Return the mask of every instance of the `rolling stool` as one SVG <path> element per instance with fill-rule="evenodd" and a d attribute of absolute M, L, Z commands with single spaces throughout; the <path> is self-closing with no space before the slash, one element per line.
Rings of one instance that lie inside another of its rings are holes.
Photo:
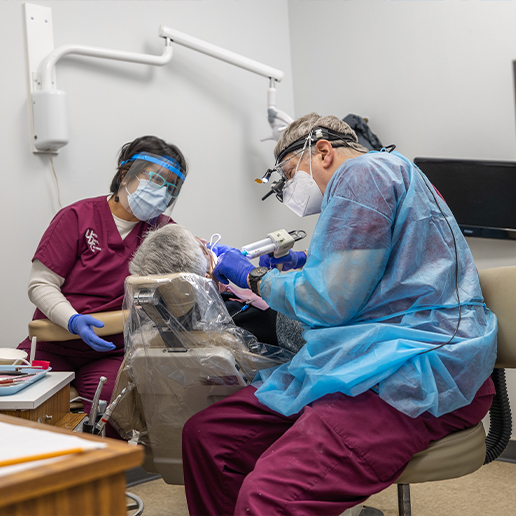
<path fill-rule="evenodd" d="M 489 412 L 490 416 L 490 428 L 486 438 L 482 422 L 468 429 L 451 434 L 440 440 L 434 442 L 425 450 L 415 455 L 397 481 L 398 487 L 398 500 L 399 516 L 411 516 L 410 488 L 409 484 L 444 480 L 456 478 L 472 473 L 483 465 L 493 461 L 504 451 L 510 439 L 512 431 L 512 419 L 505 378 L 505 368 L 516 368 L 516 266 L 487 269 L 479 271 L 480 282 L 485 303 L 498 318 L 497 358 L 492 376 L 496 390 L 496 394 Z"/>

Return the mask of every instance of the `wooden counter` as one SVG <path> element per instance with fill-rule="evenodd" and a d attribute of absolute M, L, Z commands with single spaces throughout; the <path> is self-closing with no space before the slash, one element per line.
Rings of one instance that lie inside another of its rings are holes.
<path fill-rule="evenodd" d="M 99 440 L 107 443 L 107 447 L 65 457 L 58 461 L 6 476 L 0 476 L 0 516 L 123 516 L 127 515 L 125 492 L 126 484 L 125 471 L 142 464 L 144 453 L 143 448 L 127 444 L 126 442 L 83 434 L 79 436 L 92 440 Z M 1 422 L 55 432 L 77 435 L 67 430 L 15 417 L 0 415 Z"/>

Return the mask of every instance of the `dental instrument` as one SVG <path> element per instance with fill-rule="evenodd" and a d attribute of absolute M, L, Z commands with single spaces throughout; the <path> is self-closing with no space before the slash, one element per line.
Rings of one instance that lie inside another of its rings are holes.
<path fill-rule="evenodd" d="M 90 411 L 90 415 L 89 418 L 90 424 L 94 425 L 97 414 L 100 395 L 104 384 L 107 380 L 106 376 L 101 376 L 95 393 Z"/>
<path fill-rule="evenodd" d="M 281 229 L 268 234 L 266 238 L 244 246 L 241 249 L 242 254 L 250 259 L 256 258 L 266 254 L 271 253 L 277 258 L 285 256 L 294 245 L 296 241 L 298 241 L 306 237 L 306 232 L 302 230 L 295 230 L 288 232 L 283 229 Z"/>
<path fill-rule="evenodd" d="M 124 395 L 134 389 L 135 385 L 131 383 L 129 386 L 124 388 L 111 404 L 107 407 L 102 417 L 95 427 L 95 433 L 100 434 L 109 420 L 112 414 L 116 408 L 118 404 Z"/>

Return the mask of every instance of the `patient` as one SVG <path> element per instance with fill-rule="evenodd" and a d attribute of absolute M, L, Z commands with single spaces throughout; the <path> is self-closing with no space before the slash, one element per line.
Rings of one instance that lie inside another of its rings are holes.
<path fill-rule="evenodd" d="M 125 355 L 112 396 L 117 397 L 126 387 L 131 387 L 121 399 L 109 421 L 125 440 L 135 439 L 146 446 L 146 452 L 157 469 L 168 483 L 182 483 L 181 434 L 184 423 L 197 412 L 252 382 L 258 370 L 274 367 L 291 359 L 294 353 L 287 348 L 278 346 L 278 342 L 287 342 L 293 332 L 282 332 L 289 337 L 276 339 L 278 315 L 266 305 L 260 305 L 252 294 L 245 290 L 219 292 L 216 281 L 209 279 L 217 257 L 187 229 L 179 225 L 171 224 L 147 234 L 129 265 L 131 277 L 126 280 L 124 305 L 125 321 Z M 303 344 L 299 338 L 292 340 L 299 349 Z M 287 325 L 293 322 L 285 318 Z"/>
<path fill-rule="evenodd" d="M 133 257 L 129 267 L 130 273 L 134 276 L 161 275 L 182 272 L 191 273 L 204 277 L 212 278 L 211 274 L 218 258 L 208 249 L 203 241 L 194 237 L 188 229 L 178 224 L 172 224 L 149 232 Z M 231 317 L 236 325 L 252 333 L 259 342 L 281 347 L 296 354 L 304 344 L 300 322 L 293 321 L 269 308 L 260 297 L 254 295 L 251 291 L 219 285 L 220 294 Z"/>

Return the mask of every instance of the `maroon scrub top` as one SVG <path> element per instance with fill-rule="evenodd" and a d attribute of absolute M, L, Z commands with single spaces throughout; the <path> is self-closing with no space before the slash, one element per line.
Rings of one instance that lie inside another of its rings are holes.
<path fill-rule="evenodd" d="M 44 234 L 33 258 L 38 260 L 51 270 L 66 280 L 60 290 L 79 314 L 121 310 L 124 294 L 124 280 L 129 274 L 128 264 L 149 229 L 161 226 L 173 220 L 161 215 L 153 226 L 147 222 L 138 222 L 126 238 L 122 240 L 105 196 L 79 201 L 60 210 L 51 222 Z M 77 350 L 78 340 L 66 342 L 60 342 L 58 347 L 73 347 Z M 47 317 L 37 308 L 32 319 L 41 319 Z M 84 350 L 92 350 L 84 344 Z"/>

